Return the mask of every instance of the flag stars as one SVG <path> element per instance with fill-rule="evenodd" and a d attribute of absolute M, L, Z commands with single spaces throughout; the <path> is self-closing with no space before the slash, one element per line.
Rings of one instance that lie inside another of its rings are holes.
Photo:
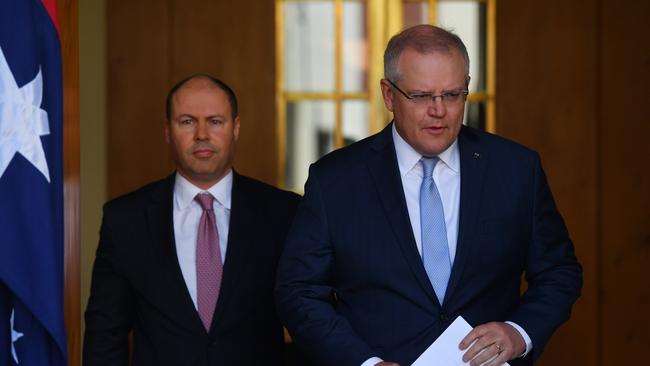
<path fill-rule="evenodd" d="M 43 92 L 43 82 L 40 68 L 33 80 L 19 88 L 11 71 L 3 52 L 0 47 L 0 178 L 2 177 L 15 154 L 19 153 L 27 159 L 45 178 L 49 183 L 50 179 L 45 153 L 40 137 L 50 133 L 47 112 L 41 108 Z"/>
<path fill-rule="evenodd" d="M 10 317 L 11 339 L 11 351 L 13 359 L 16 364 L 19 364 L 15 348 L 15 342 L 25 334 L 19 332 L 15 330 L 14 325 L 14 320 L 15 310 L 12 309 L 12 312 Z"/>

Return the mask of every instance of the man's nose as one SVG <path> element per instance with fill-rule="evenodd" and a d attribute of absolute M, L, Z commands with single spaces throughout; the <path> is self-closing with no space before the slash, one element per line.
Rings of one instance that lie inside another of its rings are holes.
<path fill-rule="evenodd" d="M 446 107 L 442 101 L 442 97 L 438 96 L 434 97 L 432 97 L 432 99 L 429 104 L 427 111 L 430 116 L 437 117 L 443 117 L 446 113 Z"/>
<path fill-rule="evenodd" d="M 207 139 L 208 134 L 207 131 L 207 123 L 203 121 L 198 121 L 196 126 L 195 135 L 195 139 L 198 140 L 203 140 Z"/>

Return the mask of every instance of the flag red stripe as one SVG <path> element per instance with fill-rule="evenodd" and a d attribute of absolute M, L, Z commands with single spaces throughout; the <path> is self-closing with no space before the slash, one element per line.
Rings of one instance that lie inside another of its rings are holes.
<path fill-rule="evenodd" d="M 49 14 L 52 21 L 56 28 L 58 33 L 60 33 L 59 25 L 58 20 L 58 13 L 56 0 L 42 0 L 42 2 L 48 13 Z"/>

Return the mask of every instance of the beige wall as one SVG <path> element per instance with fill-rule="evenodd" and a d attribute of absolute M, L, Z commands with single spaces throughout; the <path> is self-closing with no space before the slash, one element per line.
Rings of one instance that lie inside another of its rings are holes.
<path fill-rule="evenodd" d="M 81 267 L 81 320 L 82 334 L 84 329 L 83 314 L 87 302 L 89 290 L 92 264 L 98 239 L 98 234 L 101 217 L 101 208 L 106 198 L 106 86 L 105 15 L 104 0 L 84 0 L 79 2 L 80 79 L 80 130 L 81 140 L 80 145 L 81 185 L 80 189 Z"/>

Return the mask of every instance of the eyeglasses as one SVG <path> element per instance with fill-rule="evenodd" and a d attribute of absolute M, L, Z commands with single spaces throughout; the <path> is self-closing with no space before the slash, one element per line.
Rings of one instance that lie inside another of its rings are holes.
<path fill-rule="evenodd" d="M 443 93 L 439 95 L 434 95 L 431 93 L 424 93 L 408 94 L 402 90 L 394 83 L 390 80 L 386 79 L 390 84 L 406 98 L 414 103 L 418 105 L 425 105 L 432 101 L 435 103 L 436 98 L 440 98 L 441 103 L 445 105 L 452 105 L 464 100 L 469 93 L 467 89 L 452 91 L 448 91 Z"/>

